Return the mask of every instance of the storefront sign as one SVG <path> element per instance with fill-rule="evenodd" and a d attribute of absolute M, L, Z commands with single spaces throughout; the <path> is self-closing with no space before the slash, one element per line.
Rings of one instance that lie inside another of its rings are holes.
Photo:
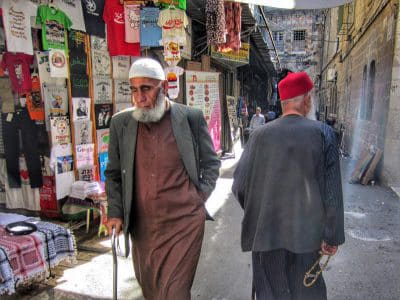
<path fill-rule="evenodd" d="M 219 73 L 212 72 L 186 71 L 186 101 L 188 105 L 202 110 L 207 123 L 209 132 L 213 141 L 214 147 L 216 151 L 221 151 L 221 144 L 220 140 L 221 136 L 221 113 L 220 106 L 219 83 Z"/>
<path fill-rule="evenodd" d="M 230 51 L 232 52 L 218 52 L 215 46 L 212 46 L 211 51 L 211 57 L 215 59 L 219 59 L 231 61 L 243 64 L 248 64 L 249 62 L 249 58 L 250 44 L 248 43 L 243 43 L 243 41 L 241 47 L 238 52 Z"/>

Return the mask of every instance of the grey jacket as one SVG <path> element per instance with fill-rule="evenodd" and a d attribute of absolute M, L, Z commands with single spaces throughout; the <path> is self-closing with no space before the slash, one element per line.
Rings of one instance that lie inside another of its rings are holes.
<path fill-rule="evenodd" d="M 110 139 L 108 155 L 108 163 L 105 171 L 106 181 L 106 191 L 108 199 L 108 217 L 113 218 L 121 218 L 123 221 L 123 231 L 125 235 L 125 240 L 126 256 L 129 252 L 128 235 L 132 225 L 130 222 L 135 193 L 134 182 L 135 184 L 134 171 L 136 142 L 138 123 L 132 116 L 132 108 L 121 112 L 113 116 L 110 127 Z M 189 176 L 194 185 L 208 197 L 215 187 L 216 181 L 219 175 L 220 162 L 215 152 L 202 111 L 172 102 L 170 102 L 172 128 L 182 160 Z"/>
<path fill-rule="evenodd" d="M 252 133 L 236 169 L 234 175 L 232 190 L 244 210 L 241 242 L 243 251 L 268 251 L 283 248 L 296 253 L 303 253 L 312 252 L 320 248 L 322 240 L 326 241 L 329 245 L 341 245 L 344 241 L 344 216 L 339 158 L 334 131 L 328 126 L 320 122 L 312 121 L 298 115 L 290 115 L 271 122 L 257 129 Z"/>

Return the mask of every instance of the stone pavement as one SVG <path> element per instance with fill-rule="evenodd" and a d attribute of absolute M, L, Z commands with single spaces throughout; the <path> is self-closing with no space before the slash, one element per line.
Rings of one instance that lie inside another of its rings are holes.
<path fill-rule="evenodd" d="M 400 300 L 400 285 L 398 284 L 400 276 L 400 201 L 391 189 L 379 186 L 365 186 L 349 184 L 347 179 L 353 162 L 345 158 L 342 163 L 345 206 L 345 220 L 346 242 L 331 261 L 327 270 L 324 274 L 327 284 L 329 300 Z M 239 300 L 250 299 L 251 285 L 251 259 L 249 253 L 242 253 L 240 249 L 240 232 L 242 211 L 230 192 L 234 168 L 241 151 L 236 148 L 236 158 L 224 160 L 221 174 L 214 192 L 206 205 L 211 214 L 216 218 L 215 222 L 206 222 L 206 229 L 201 256 L 192 291 L 192 298 L 202 300 Z M 22 291 L 14 297 L 5 297 L 5 299 L 31 299 L 35 300 L 50 299 L 112 299 L 112 259 L 110 251 L 104 254 L 80 251 L 78 258 L 78 264 L 74 266 L 64 265 L 52 271 L 57 276 L 47 284 L 38 285 L 34 289 Z M 140 289 L 135 280 L 131 258 L 118 257 L 118 299 L 142 300 Z M 88 247 L 107 249 L 111 246 L 108 238 L 93 239 L 82 244 Z"/>

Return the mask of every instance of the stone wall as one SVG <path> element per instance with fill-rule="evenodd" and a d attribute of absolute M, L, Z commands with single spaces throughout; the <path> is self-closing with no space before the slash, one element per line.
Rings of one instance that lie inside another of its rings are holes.
<path fill-rule="evenodd" d="M 345 136 L 344 140 L 345 148 L 354 158 L 358 158 L 362 150 L 371 147 L 384 149 L 384 161 L 390 160 L 390 163 L 382 163 L 379 167 L 379 173 L 382 180 L 386 183 L 393 181 L 385 174 L 395 175 L 389 170 L 393 165 L 398 166 L 400 162 L 400 155 L 394 156 L 386 150 L 390 144 L 387 140 L 387 130 L 394 50 L 394 41 L 397 10 L 396 1 L 383 0 L 379 1 L 359 0 L 353 4 L 354 15 L 342 31 L 338 32 L 337 17 L 339 8 L 330 9 L 327 14 L 326 21 L 325 38 L 333 39 L 339 36 L 339 44 L 334 46 L 324 46 L 323 62 L 320 107 L 328 108 L 328 115 L 323 117 L 335 117 L 338 125 L 342 124 L 345 128 Z M 362 107 L 365 107 L 371 90 L 372 107 L 371 115 L 367 118 Z M 336 107 L 331 107 L 332 99 L 331 94 L 325 92 L 336 88 L 337 102 Z M 369 79 L 372 69 L 371 64 L 375 64 L 375 85 L 369 84 Z M 328 69 L 334 69 L 337 75 L 335 80 L 328 81 Z M 396 135 L 391 134 L 391 140 Z M 400 124 L 399 119 L 396 124 Z M 373 86 L 372 90 L 369 86 Z"/>

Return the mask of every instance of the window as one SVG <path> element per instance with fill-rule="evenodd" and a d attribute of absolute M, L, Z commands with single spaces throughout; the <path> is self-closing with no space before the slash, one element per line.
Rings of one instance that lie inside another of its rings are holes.
<path fill-rule="evenodd" d="M 304 30 L 294 30 L 293 35 L 293 50 L 296 51 L 304 51 L 305 49 L 305 45 L 306 31 Z"/>
<path fill-rule="evenodd" d="M 360 114 L 360 118 L 366 120 L 371 120 L 372 116 L 373 109 L 374 103 L 375 79 L 376 71 L 375 61 L 371 61 L 368 75 L 367 73 L 367 66 L 364 67 L 363 76 L 363 81 L 361 101 Z"/>
<path fill-rule="evenodd" d="M 273 37 L 275 44 L 276 47 L 278 51 L 284 51 L 284 32 L 282 31 L 274 31 L 273 33 Z"/>
<path fill-rule="evenodd" d="M 360 119 L 366 119 L 366 99 L 367 79 L 367 65 L 365 65 L 363 71 L 363 77 L 361 93 L 360 105 L 360 109 L 359 114 Z"/>
<path fill-rule="evenodd" d="M 367 120 L 371 120 L 372 116 L 374 95 L 375 85 L 375 71 L 376 73 L 375 66 L 375 61 L 372 61 L 370 65 L 370 67 L 368 79 L 368 90 L 366 108 L 366 118 Z"/>

